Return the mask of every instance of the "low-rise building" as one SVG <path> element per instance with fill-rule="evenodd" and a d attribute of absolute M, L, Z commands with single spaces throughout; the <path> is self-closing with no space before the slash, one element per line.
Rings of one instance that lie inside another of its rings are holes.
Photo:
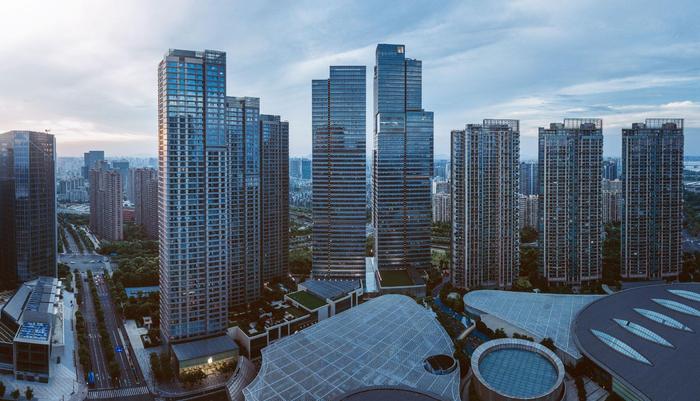
<path fill-rule="evenodd" d="M 14 374 L 15 379 L 44 382 L 48 382 L 50 378 L 51 353 L 53 347 L 62 347 L 64 343 L 63 332 L 63 322 L 61 298 L 61 282 L 55 278 L 49 277 L 41 277 L 35 280 L 25 283 L 1 306 L 0 315 L 0 371 Z"/>

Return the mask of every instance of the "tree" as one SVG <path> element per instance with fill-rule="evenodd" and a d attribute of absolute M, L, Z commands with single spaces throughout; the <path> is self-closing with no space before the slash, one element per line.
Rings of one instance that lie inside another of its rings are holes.
<path fill-rule="evenodd" d="M 521 228 L 520 235 L 521 243 L 525 244 L 526 243 L 531 243 L 537 240 L 538 236 L 538 233 L 535 228 L 527 226 L 522 229 Z"/>
<path fill-rule="evenodd" d="M 162 372 L 161 367 L 160 360 L 157 353 L 153 352 L 151 353 L 150 354 L 150 363 L 151 369 L 153 376 L 156 381 L 161 381 L 162 379 Z"/>
<path fill-rule="evenodd" d="M 4 383 L 5 382 L 0 381 L 0 398 L 4 397 L 6 391 L 6 387 Z"/>
<path fill-rule="evenodd" d="M 575 383 L 577 392 L 578 400 L 581 401 L 586 401 L 586 395 L 585 386 L 583 380 L 581 376 L 576 376 L 575 379 Z"/>
<path fill-rule="evenodd" d="M 499 328 L 495 330 L 494 334 L 494 338 L 497 339 L 507 338 L 508 337 L 503 328 Z"/>
<path fill-rule="evenodd" d="M 551 350 L 551 351 L 556 352 L 557 349 L 555 344 L 553 340 L 549 337 L 546 337 L 541 340 L 540 344 L 546 347 Z"/>
<path fill-rule="evenodd" d="M 11 393 L 11 397 L 16 400 L 19 399 L 20 395 L 20 393 L 19 389 L 16 389 Z"/>
<path fill-rule="evenodd" d="M 33 390 L 31 387 L 27 387 L 24 394 L 25 394 L 25 398 L 28 400 L 32 400 L 34 395 Z"/>
<path fill-rule="evenodd" d="M 200 369 L 191 369 L 181 374 L 181 379 L 185 385 L 192 386 L 190 385 L 199 384 L 207 375 Z"/>
<path fill-rule="evenodd" d="M 166 351 L 160 355 L 160 364 L 162 375 L 164 380 L 169 381 L 173 378 L 174 374 L 170 358 Z"/>

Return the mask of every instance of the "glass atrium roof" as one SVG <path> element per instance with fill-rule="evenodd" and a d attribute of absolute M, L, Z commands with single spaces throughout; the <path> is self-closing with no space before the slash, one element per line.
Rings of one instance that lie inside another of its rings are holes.
<path fill-rule="evenodd" d="M 450 338 L 431 313 L 410 298 L 400 295 L 384 295 L 350 309 L 272 344 L 262 350 L 262 365 L 257 377 L 244 391 L 245 401 L 270 400 L 320 400 L 333 399 L 361 387 L 386 385 L 393 386 L 401 385 L 433 393 L 447 400 L 459 400 L 459 369 L 444 375 L 436 375 L 428 372 L 423 366 L 425 358 L 437 354 L 452 354 L 454 350 Z"/>
<path fill-rule="evenodd" d="M 530 350 L 511 348 L 505 348 L 489 352 L 479 361 L 479 371 L 486 382 L 500 393 L 519 398 L 533 398 L 546 393 L 555 385 L 558 375 L 554 365 L 543 356 Z"/>
<path fill-rule="evenodd" d="M 626 320 L 614 318 L 613 320 L 626 330 L 642 338 L 664 346 L 673 348 L 673 345 L 661 336 L 649 329 L 643 326 L 633 322 Z"/>
<path fill-rule="evenodd" d="M 668 293 L 669 292 L 680 297 L 690 300 L 700 302 L 700 294 L 692 291 L 686 290 L 685 290 L 668 289 Z"/>
<path fill-rule="evenodd" d="M 697 317 L 700 317 L 700 311 L 694 308 L 679 302 L 672 300 L 654 298 L 651 300 L 669 309 L 689 315 Z"/>
<path fill-rule="evenodd" d="M 592 302 L 603 297 L 596 295 L 576 295 L 542 294 L 489 290 L 478 290 L 467 293 L 463 298 L 466 305 L 505 321 L 540 338 L 551 337 L 558 347 L 576 359 L 582 356 L 575 346 L 571 334 L 571 324 L 579 311 Z"/>
<path fill-rule="evenodd" d="M 680 330 L 692 332 L 692 329 L 680 322 L 668 316 L 661 313 L 645 309 L 639 308 L 634 308 L 634 310 L 643 316 L 651 320 L 669 327 Z"/>
<path fill-rule="evenodd" d="M 600 340 L 605 344 L 614 350 L 626 356 L 644 364 L 651 365 L 650 361 L 633 348 L 624 342 L 608 334 L 598 330 L 591 329 L 591 332 Z"/>

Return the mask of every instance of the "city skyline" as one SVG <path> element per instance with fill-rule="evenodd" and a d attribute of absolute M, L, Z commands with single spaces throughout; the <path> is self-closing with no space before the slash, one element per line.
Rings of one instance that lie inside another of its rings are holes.
<path fill-rule="evenodd" d="M 656 4 L 621 6 L 615 2 L 588 3 L 584 5 L 527 2 L 512 4 L 451 4 L 425 8 L 408 2 L 375 10 L 365 3 L 314 7 L 307 3 L 274 7 L 239 3 L 228 8 L 198 7 L 193 3 L 165 9 L 159 4 L 125 3 L 114 9 L 105 4 L 29 5 L 6 5 L 0 30 L 7 44 L 0 53 L 15 61 L 3 66 L 0 76 L 0 120 L 6 124 L 0 130 L 23 129 L 50 130 L 56 135 L 58 156 L 77 156 L 90 149 L 104 149 L 111 155 L 155 155 L 157 141 L 155 88 L 152 71 L 168 47 L 218 49 L 230 53 L 227 92 L 262 97 L 264 109 L 274 110 L 290 121 L 290 156 L 311 154 L 310 80 L 323 74 L 329 64 L 371 65 L 375 43 L 404 43 L 424 64 L 424 100 L 435 112 L 435 155 L 449 155 L 449 132 L 466 120 L 475 121 L 484 118 L 518 118 L 521 122 L 522 159 L 536 156 L 537 127 L 565 117 L 595 116 L 604 119 L 604 156 L 619 156 L 622 128 L 650 117 L 685 116 L 687 154 L 699 149 L 700 115 L 700 88 L 698 32 L 687 29 L 686 20 L 698 6 L 690 2 L 674 8 Z M 228 23 L 194 26 L 191 36 L 178 33 L 194 11 L 202 17 Z M 354 22 L 340 33 L 328 22 L 342 14 Z M 45 56 L 26 58 L 12 50 L 29 47 Z M 273 22 L 278 28 L 280 18 L 296 18 L 292 28 L 268 29 Z M 606 25 L 573 23 L 580 19 L 617 21 Z M 517 62 L 505 67 L 494 54 L 507 54 Z M 126 33 L 114 15 L 129 19 L 133 28 Z M 239 29 L 259 39 L 241 45 Z M 31 72 L 35 86 L 20 85 Z M 257 24 L 237 20 L 251 16 L 259 19 Z M 36 24 L 20 24 L 30 14 Z M 82 63 L 66 63 L 66 54 Z M 470 15 L 470 29 L 460 22 Z M 596 58 L 596 63 L 583 62 L 587 56 Z M 66 47 L 80 38 L 83 45 Z M 271 62 L 270 49 L 275 49 L 275 62 Z M 117 54 L 131 54 L 128 58 L 112 57 Z M 367 146 L 370 150 L 373 139 L 368 135 Z M 638 28 L 642 25 L 654 27 L 646 31 Z M 499 19 L 490 17 L 497 8 Z M 76 21 L 91 21 L 84 27 Z M 223 26 L 235 26 L 223 32 Z"/>

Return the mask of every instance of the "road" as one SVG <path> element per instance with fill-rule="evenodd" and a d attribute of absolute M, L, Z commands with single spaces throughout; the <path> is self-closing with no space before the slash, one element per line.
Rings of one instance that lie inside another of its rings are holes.
<path fill-rule="evenodd" d="M 103 353 L 102 342 L 97 325 L 97 319 L 94 305 L 92 295 L 89 289 L 87 275 L 82 272 L 78 279 L 83 280 L 82 290 L 83 302 L 80 308 L 86 323 L 86 331 L 92 366 L 92 370 L 95 375 L 95 388 L 111 388 L 111 381 L 108 372 L 106 359 Z"/>

